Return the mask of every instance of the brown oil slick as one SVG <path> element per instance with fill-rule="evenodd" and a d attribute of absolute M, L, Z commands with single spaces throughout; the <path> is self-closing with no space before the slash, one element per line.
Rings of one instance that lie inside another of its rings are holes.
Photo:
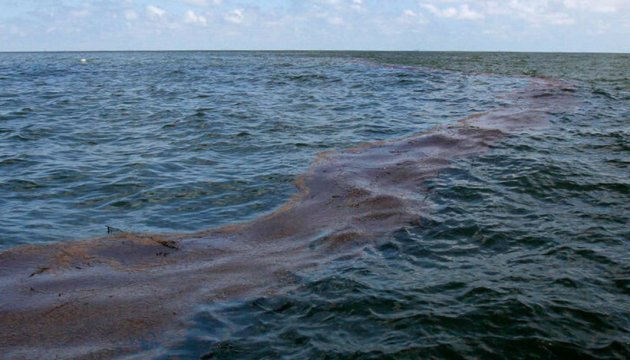
<path fill-rule="evenodd" d="M 135 235 L 124 233 L 109 237 L 45 245 L 21 246 L 0 253 L 0 359 L 24 359 L 47 358 L 74 359 L 110 358 L 154 349 L 181 336 L 197 305 L 222 299 L 270 294 L 285 280 L 287 273 L 311 266 L 323 266 L 331 259 L 350 253 L 388 233 L 418 222 L 427 211 L 425 183 L 453 165 L 453 160 L 482 154 L 511 133 L 549 126 L 550 115 L 568 111 L 575 102 L 566 84 L 544 79 L 534 79 L 528 88 L 509 95 L 519 105 L 467 118 L 455 124 L 390 142 L 373 143 L 342 151 L 321 153 L 307 172 L 299 177 L 296 184 L 301 191 L 279 210 L 249 222 L 183 235 Z"/>

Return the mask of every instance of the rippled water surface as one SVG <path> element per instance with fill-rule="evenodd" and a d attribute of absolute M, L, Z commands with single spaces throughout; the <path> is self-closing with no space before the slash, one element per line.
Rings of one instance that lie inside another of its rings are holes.
<path fill-rule="evenodd" d="M 360 65 L 333 54 L 203 53 L 94 53 L 90 54 L 1 54 L 0 59 L 0 115 L 1 223 L 0 248 L 19 244 L 92 237 L 106 234 L 106 225 L 134 232 L 172 232 L 200 230 L 250 218 L 281 205 L 294 190 L 292 180 L 309 166 L 317 152 L 344 148 L 364 142 L 390 139 L 426 130 L 439 123 L 498 106 L 502 102 L 487 94 L 488 85 L 500 92 L 502 84 L 490 85 L 487 79 Z M 90 58 L 86 65 L 79 62 L 80 55 Z"/>
<path fill-rule="evenodd" d="M 479 156 L 457 159 L 422 189 L 429 210 L 425 217 L 329 263 L 294 273 L 275 295 L 210 302 L 199 308 L 184 338 L 154 358 L 217 359 L 413 359 L 422 358 L 475 359 L 630 358 L 630 56 L 606 54 L 385 53 L 177 52 L 173 53 L 0 54 L 0 250 L 23 244 L 53 242 L 107 235 L 107 226 L 133 232 L 171 233 L 196 231 L 252 219 L 278 208 L 297 191 L 291 182 L 309 167 L 318 152 L 344 149 L 367 142 L 390 140 L 456 123 L 458 119 L 519 103 L 505 94 L 529 86 L 529 76 L 552 77 L 570 85 L 577 104 L 569 110 L 554 113 L 550 127 L 513 133 Z"/>

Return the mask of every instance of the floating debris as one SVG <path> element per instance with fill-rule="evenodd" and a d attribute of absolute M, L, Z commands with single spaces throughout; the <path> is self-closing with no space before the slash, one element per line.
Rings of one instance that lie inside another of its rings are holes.
<path fill-rule="evenodd" d="M 107 229 L 107 234 L 116 234 L 125 233 L 126 231 L 106 225 Z"/>

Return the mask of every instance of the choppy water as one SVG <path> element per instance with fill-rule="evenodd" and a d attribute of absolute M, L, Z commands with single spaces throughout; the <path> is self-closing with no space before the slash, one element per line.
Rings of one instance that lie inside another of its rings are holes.
<path fill-rule="evenodd" d="M 570 111 L 556 113 L 549 128 L 514 133 L 481 155 L 457 160 L 423 188 L 430 211 L 421 220 L 335 261 L 293 274 L 292 284 L 274 296 L 211 302 L 200 308 L 186 337 L 155 358 L 259 358 L 403 359 L 412 358 L 630 358 L 630 56 L 596 54 L 381 53 L 188 53 L 0 54 L 0 250 L 21 244 L 60 241 L 106 235 L 106 225 L 136 232 L 191 232 L 254 218 L 279 207 L 296 191 L 291 182 L 309 167 L 317 152 L 343 149 L 366 142 L 395 139 L 454 122 L 471 115 L 516 104 L 504 94 L 528 86 L 527 75 L 546 76 L 572 83 L 579 103 Z"/>

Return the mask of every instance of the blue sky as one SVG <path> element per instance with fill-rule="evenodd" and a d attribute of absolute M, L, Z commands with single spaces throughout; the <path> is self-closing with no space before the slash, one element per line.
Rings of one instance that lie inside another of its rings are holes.
<path fill-rule="evenodd" d="M 113 50 L 303 50 L 422 50 L 630 52 L 630 0 L 265 0 L 0 0 L 0 51 Z"/>

